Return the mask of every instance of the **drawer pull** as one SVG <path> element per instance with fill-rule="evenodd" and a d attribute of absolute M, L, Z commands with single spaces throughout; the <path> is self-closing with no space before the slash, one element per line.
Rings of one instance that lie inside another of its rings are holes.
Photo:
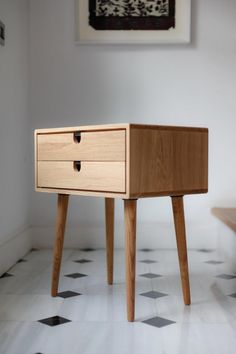
<path fill-rule="evenodd" d="M 75 133 L 74 131 L 74 141 L 78 143 L 80 143 L 81 139 L 81 132 L 80 131 L 76 131 Z"/>
<path fill-rule="evenodd" d="M 74 161 L 74 169 L 78 171 L 79 172 L 81 168 L 81 161 Z"/>

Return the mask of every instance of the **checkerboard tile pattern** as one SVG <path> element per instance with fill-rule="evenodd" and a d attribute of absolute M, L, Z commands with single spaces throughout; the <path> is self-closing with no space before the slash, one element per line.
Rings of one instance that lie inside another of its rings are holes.
<path fill-rule="evenodd" d="M 82 294 L 72 291 L 63 291 L 65 292 L 61 292 L 57 294 L 57 296 L 65 299 L 67 298 L 71 298 L 72 297 L 81 295 Z"/>
<path fill-rule="evenodd" d="M 50 295 L 52 250 L 34 250 L 19 261 L 7 272 L 0 277 L 0 345 L 1 343 L 1 322 L 11 325 L 25 324 L 29 330 L 34 326 L 37 334 L 43 329 L 52 331 L 51 336 L 57 330 L 61 337 L 66 332 L 70 338 L 74 327 L 81 326 L 81 332 L 76 330 L 74 340 L 80 342 L 85 326 L 89 332 L 92 325 L 98 331 L 106 325 L 110 328 L 120 326 L 125 327 L 127 332 L 131 328 L 140 328 L 140 337 L 144 331 L 151 339 L 154 331 L 168 331 L 168 328 L 185 328 L 186 325 L 199 323 L 205 325 L 214 321 L 218 324 L 224 322 L 224 318 L 230 315 L 236 319 L 236 288 L 235 281 L 236 275 L 230 272 L 226 261 L 218 258 L 214 251 L 204 250 L 189 251 L 190 269 L 190 281 L 192 285 L 193 307 L 185 307 L 183 304 L 176 250 L 172 251 L 162 251 L 150 249 L 142 249 L 137 251 L 136 278 L 136 311 L 135 322 L 131 324 L 127 322 L 126 313 L 124 250 L 115 250 L 114 279 L 114 286 L 108 286 L 106 280 L 106 251 L 101 249 L 86 248 L 78 250 L 65 250 L 61 270 L 59 295 L 53 299 Z M 31 353 L 47 354 L 46 345 L 43 340 Z M 219 308 L 219 299 L 224 303 Z M 228 310 L 232 303 L 232 311 Z M 9 347 L 11 342 L 9 333 Z M 223 312 L 226 307 L 227 314 Z"/>
<path fill-rule="evenodd" d="M 39 320 L 40 321 L 37 321 L 41 323 L 52 327 L 64 324 L 69 322 L 71 321 L 67 319 L 59 316 L 55 316 L 51 317 Z"/>

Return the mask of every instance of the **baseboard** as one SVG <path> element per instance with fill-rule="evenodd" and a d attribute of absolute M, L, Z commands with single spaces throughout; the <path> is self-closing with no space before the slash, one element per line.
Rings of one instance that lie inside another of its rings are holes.
<path fill-rule="evenodd" d="M 0 244 L 0 275 L 1 275 L 8 271 L 17 261 L 23 257 L 29 252 L 32 247 L 31 230 L 28 226 L 22 230 L 20 230 L 12 235 L 8 235 L 8 239 L 4 242 Z"/>
<path fill-rule="evenodd" d="M 137 248 L 148 248 L 171 249 L 176 247 L 174 228 L 171 223 L 139 222 L 137 226 Z M 105 248 L 105 234 L 104 223 L 100 224 L 89 224 L 77 226 L 68 226 L 66 230 L 64 247 L 69 248 L 82 248 L 86 247 Z M 186 228 L 187 230 L 187 235 L 188 247 L 193 249 L 200 248 L 206 248 L 217 249 L 216 223 L 210 224 L 189 223 Z M 32 245 L 36 248 L 48 248 L 53 246 L 55 230 L 53 226 L 41 227 L 35 225 L 32 229 Z M 115 248 L 124 248 L 124 227 L 123 222 L 117 222 L 115 226 Z"/>

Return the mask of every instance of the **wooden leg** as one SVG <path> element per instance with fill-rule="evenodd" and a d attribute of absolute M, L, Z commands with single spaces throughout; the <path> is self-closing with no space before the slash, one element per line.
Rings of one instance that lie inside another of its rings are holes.
<path fill-rule="evenodd" d="M 133 322 L 135 317 L 135 273 L 136 251 L 136 200 L 124 200 L 125 221 L 126 253 L 126 281 L 127 303 L 127 315 L 128 321 Z"/>
<path fill-rule="evenodd" d="M 114 246 L 114 198 L 105 198 L 105 209 L 106 229 L 106 246 L 107 266 L 107 279 L 109 285 L 113 284 L 113 266 Z"/>
<path fill-rule="evenodd" d="M 53 270 L 52 281 L 51 294 L 53 297 L 57 296 L 58 290 L 59 279 L 61 262 L 63 246 L 66 221 L 67 211 L 68 207 L 69 195 L 58 194 L 57 210 L 56 227 L 56 232 L 54 248 Z"/>
<path fill-rule="evenodd" d="M 188 268 L 187 247 L 186 243 L 185 222 L 184 213 L 183 196 L 178 196 L 176 197 L 172 197 L 172 205 L 174 218 L 176 237 L 178 253 L 180 270 L 182 285 L 183 296 L 185 305 L 190 305 L 191 301 L 190 294 L 190 290 L 189 279 Z"/>

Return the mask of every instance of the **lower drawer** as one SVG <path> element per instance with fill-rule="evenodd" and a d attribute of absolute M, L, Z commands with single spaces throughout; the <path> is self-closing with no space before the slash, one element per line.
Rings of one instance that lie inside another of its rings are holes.
<path fill-rule="evenodd" d="M 125 192 L 125 162 L 93 162 L 83 161 L 79 163 L 71 161 L 38 161 L 37 170 L 37 183 L 38 187 L 52 188 L 71 189 L 98 191 Z"/>

